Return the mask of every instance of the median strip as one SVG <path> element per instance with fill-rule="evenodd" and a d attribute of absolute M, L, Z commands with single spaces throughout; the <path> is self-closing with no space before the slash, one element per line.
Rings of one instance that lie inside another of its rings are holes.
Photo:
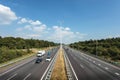
<path fill-rule="evenodd" d="M 51 76 L 51 80 L 67 80 L 67 78 L 65 66 L 63 53 L 63 49 L 60 49 L 59 52 L 56 62 L 54 66 L 54 68 Z"/>

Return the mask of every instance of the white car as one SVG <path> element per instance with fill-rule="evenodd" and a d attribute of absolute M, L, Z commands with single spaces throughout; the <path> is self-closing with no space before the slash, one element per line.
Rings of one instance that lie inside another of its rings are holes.
<path fill-rule="evenodd" d="M 37 53 L 37 57 L 39 57 L 44 56 L 45 52 L 44 50 L 42 51 L 38 51 Z"/>
<path fill-rule="evenodd" d="M 48 57 L 47 56 L 46 61 L 51 61 L 51 59 L 52 58 Z"/>
<path fill-rule="evenodd" d="M 41 57 L 42 56 L 42 52 L 39 51 L 37 54 L 37 57 Z"/>

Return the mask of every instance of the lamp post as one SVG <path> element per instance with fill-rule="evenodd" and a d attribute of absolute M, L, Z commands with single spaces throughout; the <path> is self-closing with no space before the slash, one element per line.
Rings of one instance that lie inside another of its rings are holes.
<path fill-rule="evenodd" d="M 98 41 L 96 39 L 95 41 L 96 47 L 95 45 L 96 51 L 96 57 L 97 55 L 97 49 Z"/>
<path fill-rule="evenodd" d="M 62 50 L 62 21 L 58 22 L 60 23 L 60 47 Z"/>

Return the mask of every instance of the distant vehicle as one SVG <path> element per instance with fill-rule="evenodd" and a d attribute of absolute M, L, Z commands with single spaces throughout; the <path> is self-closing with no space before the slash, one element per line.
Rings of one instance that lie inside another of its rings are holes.
<path fill-rule="evenodd" d="M 38 51 L 37 53 L 37 57 L 39 57 L 44 56 L 45 52 L 45 50 L 41 50 L 43 51 Z"/>
<path fill-rule="evenodd" d="M 51 61 L 51 59 L 49 55 L 46 59 L 46 61 Z"/>
<path fill-rule="evenodd" d="M 50 56 L 50 51 L 48 51 L 47 56 Z"/>
<path fill-rule="evenodd" d="M 35 62 L 35 63 L 39 63 L 42 62 L 42 58 L 37 58 Z"/>

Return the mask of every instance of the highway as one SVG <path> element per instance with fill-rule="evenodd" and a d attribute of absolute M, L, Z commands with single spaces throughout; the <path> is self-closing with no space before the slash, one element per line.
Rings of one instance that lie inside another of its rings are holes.
<path fill-rule="evenodd" d="M 43 57 L 43 61 L 39 63 L 35 63 L 35 61 L 37 57 L 34 58 L 30 61 L 20 66 L 18 65 L 20 67 L 17 67 L 2 73 L 1 75 L 0 73 L 0 80 L 41 80 L 41 78 L 46 70 L 50 62 L 46 62 L 45 60 L 47 56 L 47 55 L 46 53 Z M 53 58 L 57 52 L 58 50 L 58 48 L 57 48 L 51 51 L 51 57 L 53 60 Z"/>
<path fill-rule="evenodd" d="M 91 56 L 83 53 L 79 51 L 73 49 L 65 46 L 64 48 L 63 46 L 66 55 L 69 61 L 70 62 L 73 69 L 70 70 L 73 70 L 73 74 L 74 74 L 73 80 L 120 80 L 120 68 L 119 68 L 115 66 L 98 59 Z M 15 67 L 7 71 L 0 74 L 0 80 L 41 80 L 41 77 L 44 80 L 44 78 L 43 78 L 46 71 L 48 67 L 51 62 L 46 62 L 45 60 L 47 56 L 47 55 L 46 53 L 43 57 L 43 61 L 39 63 L 36 64 L 35 61 L 37 57 L 35 57 L 31 60 L 28 62 L 27 62 L 22 65 L 17 65 L 20 67 Z M 51 55 L 52 59 L 53 59 L 59 48 L 57 48 L 51 51 Z"/>
<path fill-rule="evenodd" d="M 82 80 L 120 80 L 120 68 L 117 67 L 105 62 L 98 59 L 85 54 L 75 50 L 68 47 L 64 47 L 64 49 L 66 53 L 73 68 L 75 73 L 76 73 L 77 78 L 75 79 Z"/>

